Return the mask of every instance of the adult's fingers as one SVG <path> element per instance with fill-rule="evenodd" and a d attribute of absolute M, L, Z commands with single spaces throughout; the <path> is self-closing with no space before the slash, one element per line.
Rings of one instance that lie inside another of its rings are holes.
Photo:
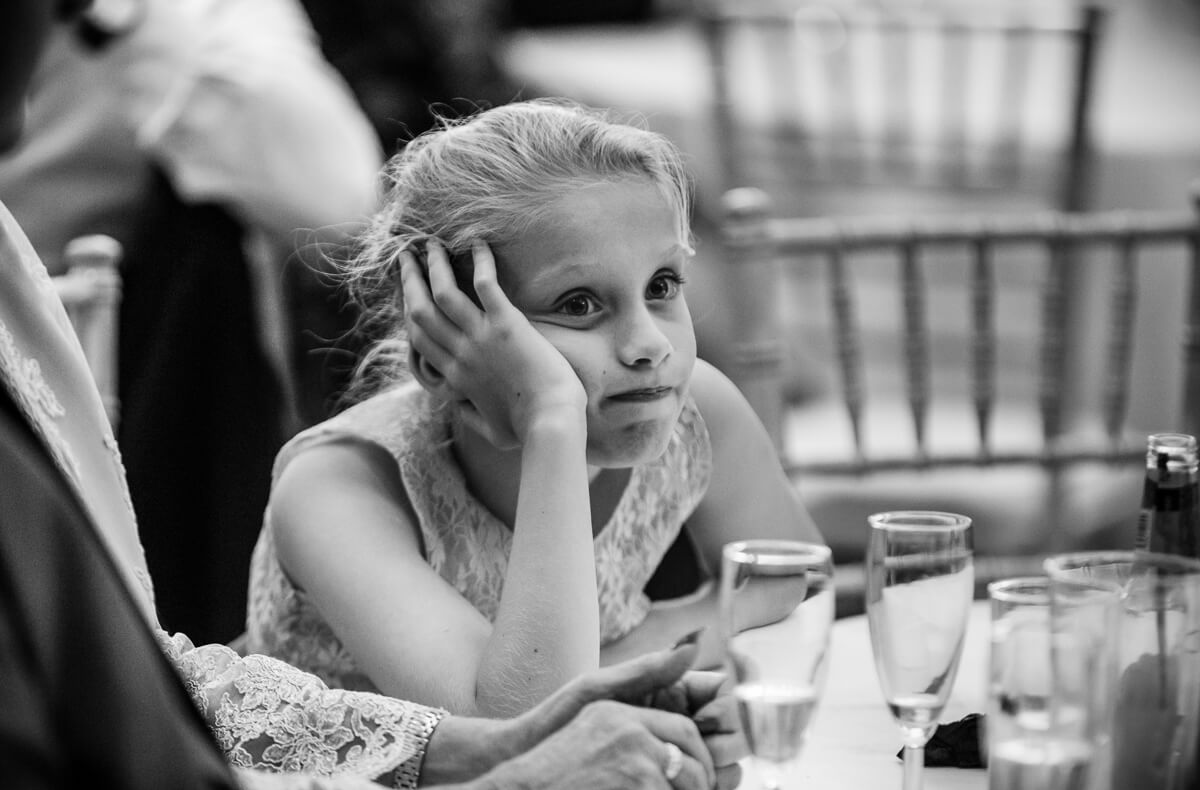
<path fill-rule="evenodd" d="M 633 703 L 642 701 L 651 694 L 676 682 L 695 660 L 697 648 L 694 644 L 685 644 L 671 649 L 652 652 L 602 669 L 581 678 L 577 690 L 582 696 L 582 701 L 610 699 Z"/>
<path fill-rule="evenodd" d="M 741 730 L 741 723 L 735 700 L 731 694 L 723 694 L 697 709 L 692 709 L 692 717 L 702 734 L 729 732 L 737 732 Z"/>
<path fill-rule="evenodd" d="M 689 778 L 693 781 L 699 781 L 702 788 L 711 788 L 715 781 L 715 768 L 708 749 L 694 725 L 689 719 L 683 716 L 653 709 L 639 708 L 626 708 L 634 713 L 652 734 L 662 741 L 675 744 L 682 752 L 684 756 L 698 765 L 701 770 L 699 775 L 692 773 Z M 673 783 L 676 787 L 681 787 L 682 773 Z M 686 759 L 682 771 L 688 771 L 690 765 Z"/>
<path fill-rule="evenodd" d="M 682 752 L 678 771 L 674 774 L 668 773 L 669 764 L 664 764 L 664 780 L 675 790 L 710 790 L 713 786 L 715 774 L 709 774 L 706 769 L 698 760 Z"/>
<path fill-rule="evenodd" d="M 749 754 L 749 747 L 741 731 L 732 733 L 723 733 L 704 736 L 703 740 L 709 753 L 713 763 L 718 769 L 737 764 Z"/>
<path fill-rule="evenodd" d="M 685 674 L 681 680 L 681 685 L 685 690 L 690 711 L 696 712 L 717 698 L 727 683 L 726 673 L 701 670 L 691 670 Z"/>
<path fill-rule="evenodd" d="M 742 776 L 742 769 L 740 765 L 735 763 L 727 766 L 718 767 L 716 771 L 716 784 L 717 790 L 733 790 L 741 784 Z"/>

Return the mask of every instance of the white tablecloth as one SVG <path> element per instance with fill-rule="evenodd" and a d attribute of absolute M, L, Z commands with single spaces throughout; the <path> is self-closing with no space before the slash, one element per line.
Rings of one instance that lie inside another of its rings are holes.
<path fill-rule="evenodd" d="M 902 745 L 899 732 L 883 701 L 874 666 L 866 616 L 841 619 L 834 625 L 828 679 L 822 703 L 811 726 L 806 747 L 785 786 L 805 790 L 845 790 L 849 788 L 869 788 L 873 790 L 899 790 L 902 783 L 902 765 L 896 754 Z M 985 705 L 990 615 L 986 600 L 973 605 L 956 683 L 941 721 L 955 721 L 970 713 L 983 713 Z M 925 790 L 982 790 L 988 781 L 983 769 L 926 768 Z M 740 790 L 758 790 L 761 786 L 749 765 Z"/>

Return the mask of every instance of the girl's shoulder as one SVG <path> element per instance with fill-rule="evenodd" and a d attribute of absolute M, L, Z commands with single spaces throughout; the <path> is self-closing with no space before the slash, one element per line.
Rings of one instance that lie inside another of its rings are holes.
<path fill-rule="evenodd" d="M 296 434 L 277 453 L 272 476 L 277 480 L 286 465 L 303 452 L 333 442 L 356 442 L 381 447 L 394 457 L 410 444 L 412 434 L 426 424 L 433 408 L 428 395 L 416 382 L 405 382 L 374 395 L 315 425 Z"/>
<path fill-rule="evenodd" d="M 715 464 L 721 465 L 722 459 L 736 464 L 744 454 L 745 447 L 750 445 L 774 448 L 774 443 L 755 410 L 734 382 L 711 364 L 698 360 L 692 380 L 691 395 L 707 427 Z"/>
<path fill-rule="evenodd" d="M 690 391 L 691 397 L 710 432 L 718 436 L 737 430 L 745 425 L 745 420 L 755 417 L 753 411 L 737 386 L 723 373 L 710 363 L 697 359 L 691 382 Z"/>

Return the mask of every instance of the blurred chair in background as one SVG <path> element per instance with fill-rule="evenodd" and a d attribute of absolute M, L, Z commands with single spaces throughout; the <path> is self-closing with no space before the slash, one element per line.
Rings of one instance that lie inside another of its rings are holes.
<path fill-rule="evenodd" d="M 712 75 L 712 125 L 724 188 L 758 186 L 769 191 L 785 214 L 867 214 L 891 211 L 1054 208 L 1075 211 L 1086 207 L 1091 159 L 1090 115 L 1106 11 L 1094 3 L 1065 0 L 1029 3 L 970 0 L 871 2 L 856 0 L 705 0 L 697 4 Z"/>
<path fill-rule="evenodd" d="M 69 242 L 62 255 L 67 267 L 65 273 L 51 278 L 79 339 L 114 432 L 118 429 L 120 413 L 118 370 L 119 307 L 122 293 L 122 280 L 119 268 L 122 252 L 121 244 L 111 237 L 99 234 L 79 237 Z"/>
<path fill-rule="evenodd" d="M 641 22 L 513 31 L 507 36 L 501 62 L 529 91 L 567 96 L 643 118 L 647 125 L 673 138 L 687 154 L 696 177 L 698 253 L 688 290 L 701 355 L 724 370 L 733 363 L 728 341 L 732 319 L 725 294 L 735 287 L 716 254 L 721 195 L 731 186 L 765 187 L 783 214 L 802 216 L 1081 208 L 1086 205 L 1092 169 L 1091 134 L 1092 100 L 1100 91 L 1106 36 L 1114 11 L 1087 0 L 925 0 L 921 2 L 856 0 L 698 0 L 670 4 L 672 12 Z M 826 389 L 819 363 L 802 348 L 788 347 L 783 360 L 790 393 L 798 397 L 821 397 Z"/>
<path fill-rule="evenodd" d="M 729 371 L 776 438 L 788 469 L 840 561 L 860 562 L 868 531 L 866 516 L 875 511 L 920 508 L 961 512 L 974 517 L 979 580 L 1037 569 L 1036 555 L 1071 548 L 1133 546 L 1147 434 L 1159 431 L 1200 432 L 1200 190 L 1189 212 L 1055 212 L 823 218 L 772 218 L 766 193 L 750 188 L 728 193 L 722 234 L 728 264 L 735 359 Z M 793 408 L 787 397 L 781 360 L 787 346 L 802 345 L 840 380 L 829 402 Z M 1085 314 L 1072 318 L 1064 308 L 1070 266 L 1090 267 L 1089 285 L 1102 292 Z M 1183 367 L 1133 375 L 1136 357 L 1165 342 L 1182 345 Z M 1149 307 L 1138 299 L 1140 286 L 1164 271 L 1177 280 L 1178 304 Z M 1164 312 L 1156 329 L 1138 334 L 1138 309 Z M 1149 416 L 1131 417 L 1133 402 L 1150 403 Z M 860 287 L 866 282 L 890 284 L 888 289 Z M 838 585 L 850 593 L 850 576 Z M 798 288 L 795 271 L 807 274 Z"/>
<path fill-rule="evenodd" d="M 766 189 L 782 216 L 830 216 L 1085 209 L 1093 174 L 1091 112 L 1108 10 L 1088 1 L 998 2 L 991 0 L 897 0 L 703 0 L 696 8 L 708 60 L 711 156 L 719 164 L 709 178 L 724 189 L 751 186 Z M 789 348 L 786 363 L 790 391 L 802 397 L 824 392 L 816 362 L 801 350 Z M 707 356 L 724 369 L 734 354 L 725 343 L 731 318 L 722 300 L 710 309 L 717 331 L 702 332 Z M 702 288 L 719 294 L 736 287 L 721 270 L 705 272 Z M 1082 290 L 1085 271 L 1068 269 L 1067 294 Z M 715 199 L 710 189 L 708 215 L 716 218 Z"/>

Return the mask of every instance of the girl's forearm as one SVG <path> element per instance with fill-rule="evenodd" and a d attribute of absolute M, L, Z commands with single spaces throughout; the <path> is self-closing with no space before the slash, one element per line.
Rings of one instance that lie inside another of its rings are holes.
<path fill-rule="evenodd" d="M 698 629 L 703 629 L 699 641 L 699 650 L 695 665 L 696 669 L 711 669 L 720 667 L 723 657 L 719 638 L 717 618 L 717 584 L 709 580 L 701 589 L 685 598 L 654 604 L 644 621 L 623 638 L 604 647 L 601 652 L 601 664 L 609 665 L 672 645 L 677 640 Z"/>
<path fill-rule="evenodd" d="M 477 674 L 476 697 L 479 712 L 485 715 L 511 715 L 529 708 L 570 679 L 599 665 L 599 625 L 586 453 L 586 427 L 581 414 L 548 415 L 529 427 L 521 453 L 521 478 L 512 546 L 502 595 L 490 640 Z"/>

